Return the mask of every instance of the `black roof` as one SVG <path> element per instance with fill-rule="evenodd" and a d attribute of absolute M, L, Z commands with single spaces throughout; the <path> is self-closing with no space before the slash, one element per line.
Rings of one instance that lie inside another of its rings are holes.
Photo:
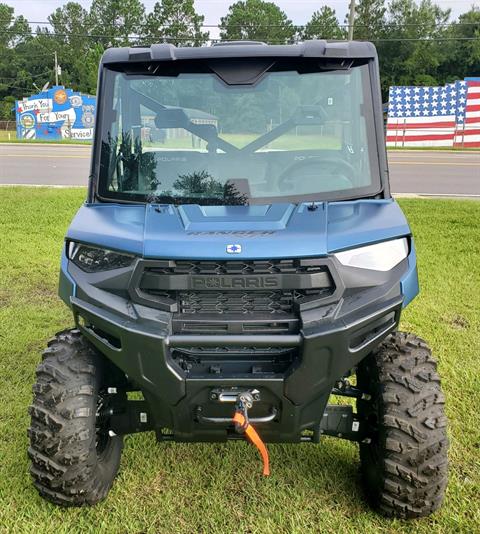
<path fill-rule="evenodd" d="M 193 47 L 176 47 L 171 44 L 154 44 L 149 47 L 137 47 L 111 48 L 106 50 L 102 58 L 102 64 L 133 62 L 188 60 L 205 59 L 256 58 L 262 57 L 279 58 L 333 58 L 358 59 L 377 58 L 376 50 L 373 44 L 369 42 L 351 41 L 336 41 L 312 40 L 296 44 L 288 45 L 267 45 L 259 42 L 243 41 L 219 43 L 213 46 Z"/>

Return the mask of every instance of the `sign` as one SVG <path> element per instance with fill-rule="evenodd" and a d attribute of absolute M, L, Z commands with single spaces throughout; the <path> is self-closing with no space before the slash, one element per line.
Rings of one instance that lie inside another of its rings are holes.
<path fill-rule="evenodd" d="M 62 128 L 61 133 L 63 139 L 86 140 L 93 138 L 93 128 L 88 128 L 84 129 L 78 128 Z"/>
<path fill-rule="evenodd" d="M 39 139 L 58 140 L 62 139 L 89 140 L 93 139 L 96 107 L 96 97 L 83 94 L 61 86 L 56 86 L 36 95 L 24 98 L 16 102 L 17 139 Z"/>
<path fill-rule="evenodd" d="M 439 87 L 390 86 L 386 139 L 388 146 L 408 147 L 421 146 L 470 147 L 480 147 L 480 79 L 468 78 L 462 81 L 458 81 Z"/>
<path fill-rule="evenodd" d="M 69 109 L 64 111 L 45 113 L 37 113 L 37 121 L 40 123 L 66 122 L 73 124 L 76 119 L 76 114 L 74 108 Z"/>
<path fill-rule="evenodd" d="M 17 113 L 21 113 L 38 110 L 39 111 L 49 111 L 52 107 L 52 99 L 44 99 L 38 98 L 40 99 L 32 100 L 25 99 L 17 102 Z"/>

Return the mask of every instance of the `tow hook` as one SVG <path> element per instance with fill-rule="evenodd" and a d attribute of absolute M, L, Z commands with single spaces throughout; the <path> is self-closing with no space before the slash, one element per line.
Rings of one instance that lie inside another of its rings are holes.
<path fill-rule="evenodd" d="M 268 450 L 252 423 L 261 423 L 273 421 L 277 414 L 276 408 L 272 407 L 269 415 L 262 417 L 250 418 L 248 411 L 253 407 L 253 403 L 260 400 L 260 393 L 257 389 L 247 390 L 241 390 L 238 388 L 229 388 L 227 389 L 216 389 L 211 391 L 210 396 L 210 400 L 222 403 L 235 403 L 235 410 L 232 418 L 224 417 L 205 417 L 202 413 L 202 407 L 198 406 L 196 410 L 196 415 L 198 422 L 203 423 L 228 424 L 234 424 L 236 432 L 244 435 L 252 444 L 256 446 L 260 453 L 263 461 L 263 475 L 267 477 L 270 473 L 269 458 Z"/>
<path fill-rule="evenodd" d="M 239 390 L 239 388 L 234 387 L 230 388 L 222 389 L 217 388 L 212 390 L 210 394 L 210 400 L 225 403 L 236 403 L 241 396 L 245 401 L 248 397 L 250 403 L 253 405 L 254 401 L 260 401 L 260 393 L 257 389 L 243 390 Z M 253 406 L 248 407 L 250 408 Z"/>
<path fill-rule="evenodd" d="M 238 394 L 236 405 L 236 410 L 233 419 L 236 431 L 239 433 L 245 434 L 246 438 L 254 445 L 256 446 L 261 455 L 263 462 L 263 476 L 270 476 L 269 456 L 267 447 L 249 420 L 248 415 L 248 409 L 253 406 L 253 398 L 249 392 Z"/>
<path fill-rule="evenodd" d="M 240 402 L 245 406 L 247 411 L 252 408 L 254 403 L 261 400 L 260 392 L 256 389 L 252 389 L 244 390 L 237 387 L 229 388 L 216 388 L 211 391 L 209 397 L 211 401 L 222 403 L 231 403 L 236 405 L 235 409 Z M 196 411 L 196 417 L 199 423 L 228 424 L 233 420 L 229 417 L 209 417 L 204 415 L 202 406 L 197 406 Z M 275 407 L 271 407 L 270 413 L 267 416 L 248 418 L 251 423 L 265 423 L 273 421 L 279 413 Z"/>
<path fill-rule="evenodd" d="M 252 408 L 254 399 L 250 392 L 245 392 L 238 395 L 236 401 L 235 408 L 236 406 L 236 413 L 242 414 L 244 420 L 243 424 L 235 424 L 235 428 L 237 433 L 244 433 L 249 425 L 248 409 Z"/>

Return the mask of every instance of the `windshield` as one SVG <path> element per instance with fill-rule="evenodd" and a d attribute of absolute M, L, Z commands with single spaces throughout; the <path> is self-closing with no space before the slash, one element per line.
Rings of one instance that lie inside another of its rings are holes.
<path fill-rule="evenodd" d="M 380 190 L 380 184 L 368 65 L 354 66 L 343 70 L 322 71 L 318 62 L 297 70 L 274 63 L 251 74 L 257 80 L 249 84 L 231 84 L 236 72 L 233 68 L 227 76 L 206 67 L 199 72 L 192 72 L 192 65 L 183 72 L 174 71 L 180 67 L 155 68 L 127 72 L 105 69 L 101 127 L 101 155 L 98 193 L 104 198 L 145 202 L 181 204 L 189 203 L 226 205 L 353 198 L 375 194 Z"/>

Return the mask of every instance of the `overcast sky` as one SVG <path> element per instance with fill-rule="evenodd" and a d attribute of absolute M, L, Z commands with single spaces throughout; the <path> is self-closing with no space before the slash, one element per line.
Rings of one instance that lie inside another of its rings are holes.
<path fill-rule="evenodd" d="M 331 0 L 326 2 L 317 0 L 273 0 L 284 11 L 294 24 L 301 25 L 309 20 L 313 12 L 324 5 L 328 5 L 336 10 L 337 16 L 342 23 L 348 8 L 349 0 Z M 55 0 L 0 0 L 15 8 L 16 15 L 23 14 L 29 21 L 46 21 L 48 15 L 58 7 L 65 5 L 67 1 Z M 218 24 L 221 17 L 226 14 L 228 7 L 236 0 L 194 0 L 197 11 L 205 16 L 205 24 Z M 468 10 L 473 5 L 480 6 L 480 0 L 435 0 L 435 3 L 445 9 L 452 8 L 452 18 L 456 18 L 460 14 Z M 155 0 L 142 0 L 148 12 L 152 10 Z M 75 0 L 87 8 L 91 5 L 91 0 Z"/>

